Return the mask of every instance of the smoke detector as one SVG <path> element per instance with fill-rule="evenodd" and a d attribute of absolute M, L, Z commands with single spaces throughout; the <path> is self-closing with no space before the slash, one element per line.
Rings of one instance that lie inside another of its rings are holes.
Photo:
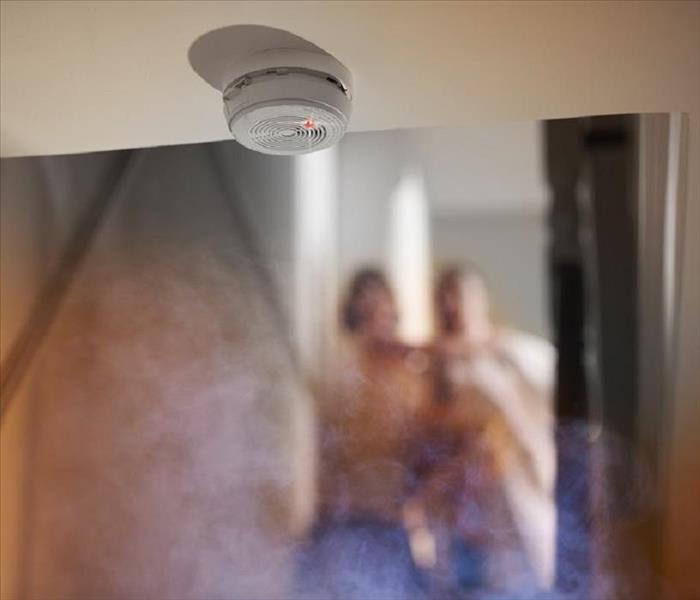
<path fill-rule="evenodd" d="M 197 72 L 207 81 L 222 92 L 225 118 L 234 139 L 251 150 L 274 155 L 294 155 L 312 152 L 332 146 L 342 138 L 347 128 L 351 112 L 352 92 L 352 80 L 349 70 L 332 56 L 308 42 L 290 38 L 296 48 L 258 48 L 251 52 L 242 52 L 240 46 L 243 37 L 249 34 L 249 27 L 236 30 L 239 47 L 232 58 L 227 52 L 232 27 L 200 37 L 190 49 L 190 61 Z"/>
<path fill-rule="evenodd" d="M 228 81 L 223 90 L 224 112 L 230 131 L 238 142 L 250 149 L 269 154 L 285 155 L 311 152 L 331 146 L 338 142 L 346 132 L 351 110 L 350 74 L 342 64 L 327 54 L 295 50 L 270 50 L 257 53 L 234 65 L 228 74 Z"/>

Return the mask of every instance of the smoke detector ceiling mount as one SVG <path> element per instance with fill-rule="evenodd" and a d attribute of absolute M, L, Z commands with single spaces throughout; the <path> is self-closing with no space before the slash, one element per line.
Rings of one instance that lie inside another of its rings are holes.
<path fill-rule="evenodd" d="M 226 44 L 222 44 L 222 32 L 233 28 L 227 28 L 204 35 L 195 42 L 189 52 L 191 65 L 207 81 L 222 92 L 225 118 L 234 139 L 251 150 L 274 155 L 294 155 L 316 151 L 332 146 L 342 138 L 347 128 L 351 112 L 352 94 L 352 79 L 349 70 L 332 56 L 306 41 L 285 32 L 280 33 L 302 41 L 291 48 L 258 48 L 251 52 L 238 50 L 233 57 L 221 56 L 226 53 Z M 241 45 L 240 30 L 238 40 Z"/>

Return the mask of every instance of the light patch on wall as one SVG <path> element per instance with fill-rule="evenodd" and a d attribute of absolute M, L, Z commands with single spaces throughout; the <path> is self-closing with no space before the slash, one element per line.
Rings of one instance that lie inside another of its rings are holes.
<path fill-rule="evenodd" d="M 337 221 L 338 201 L 337 148 L 330 148 L 326 150 L 294 157 L 294 285 L 295 293 L 293 334 L 301 366 L 307 375 L 317 379 L 325 370 L 324 356 L 328 356 L 333 337 L 333 327 L 328 327 L 328 323 L 333 323 L 337 304 Z"/>
<path fill-rule="evenodd" d="M 396 296 L 399 312 L 399 332 L 402 339 L 408 343 L 419 344 L 429 341 L 432 334 L 431 283 L 430 223 L 423 173 L 415 168 L 405 168 L 391 198 L 389 220 L 388 252 L 389 260 L 389 274 Z"/>

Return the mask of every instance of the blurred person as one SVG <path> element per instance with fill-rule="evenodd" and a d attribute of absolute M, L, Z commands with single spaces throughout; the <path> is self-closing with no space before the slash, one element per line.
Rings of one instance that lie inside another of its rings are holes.
<path fill-rule="evenodd" d="M 319 412 L 321 428 L 320 459 L 320 517 L 305 556 L 304 598 L 381 599 L 411 598 L 420 595 L 419 576 L 412 560 L 408 537 L 402 525 L 402 509 L 410 483 L 411 470 L 407 467 L 406 458 L 429 393 L 428 356 L 423 350 L 403 344 L 397 337 L 398 314 L 394 297 L 384 275 L 376 269 L 362 269 L 351 280 L 341 311 L 342 341 L 332 392 L 322 399 Z"/>
<path fill-rule="evenodd" d="M 494 323 L 485 278 L 473 267 L 446 270 L 438 279 L 435 296 L 439 335 L 435 344 L 435 394 L 430 418 L 426 422 L 421 482 L 413 503 L 420 506 L 436 539 L 438 585 L 456 590 L 489 590 L 523 598 L 552 586 L 554 574 L 555 524 L 554 482 L 555 464 L 552 399 L 554 350 L 545 340 Z"/>

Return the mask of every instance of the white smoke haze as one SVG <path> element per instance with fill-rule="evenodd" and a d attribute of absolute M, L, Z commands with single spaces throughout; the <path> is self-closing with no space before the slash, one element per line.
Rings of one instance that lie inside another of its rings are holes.
<path fill-rule="evenodd" d="M 588 597 L 598 599 L 653 598 L 659 582 L 654 570 L 649 524 L 658 512 L 656 497 L 658 489 L 652 479 L 650 469 L 642 454 L 631 441 L 612 431 L 579 421 L 560 425 L 557 435 L 559 450 L 558 541 L 560 548 L 557 565 L 561 590 L 554 597 L 569 598 Z M 588 506 L 581 505 L 588 498 Z"/>
<path fill-rule="evenodd" d="M 188 147 L 146 151 L 134 184 L 112 207 L 37 360 L 32 417 L 27 546 L 25 552 L 27 599 L 238 600 L 293 598 L 304 518 L 314 510 L 315 437 L 313 404 L 289 356 L 285 336 L 255 272 L 260 263 L 242 245 L 225 198 L 204 153 Z M 359 529 L 332 536 L 320 550 L 342 584 L 338 600 L 395 600 L 406 598 L 406 582 L 401 580 L 392 533 Z M 596 549 L 616 546 L 612 534 L 619 521 L 641 522 L 656 510 L 638 453 L 623 441 L 605 432 L 593 446 L 607 449 L 596 455 L 596 474 L 605 490 L 608 470 L 629 472 L 628 484 L 598 500 L 594 517 Z M 587 557 L 575 555 L 586 543 L 576 515 L 563 512 L 559 534 L 574 558 L 564 566 L 566 579 L 582 588 L 594 585 L 601 600 L 632 597 L 651 575 L 647 558 L 639 548 L 628 548 L 618 561 L 596 560 L 596 582 L 587 582 Z M 558 433 L 564 454 L 580 462 L 566 475 L 567 498 L 581 494 L 588 478 L 589 427 L 577 424 Z M 541 594 L 527 587 L 518 598 L 576 598 L 578 591 Z M 303 597 L 327 600 L 326 590 L 307 588 Z M 284 310 L 288 299 L 276 298 Z"/>
<path fill-rule="evenodd" d="M 300 385 L 278 331 L 238 240 L 225 202 L 213 184 L 203 156 L 189 148 L 147 153 L 133 187 L 113 206 L 41 352 L 34 409 L 32 478 L 29 511 L 31 529 L 27 551 L 29 598 L 277 598 L 290 587 L 295 541 L 291 533 L 300 478 L 294 455 L 299 435 L 294 429 L 310 411 L 310 401 Z"/>
<path fill-rule="evenodd" d="M 274 350 L 260 347 L 234 329 L 223 331 L 218 325 L 215 301 L 204 301 L 187 285 L 151 275 L 148 284 L 129 282 L 100 285 L 100 298 L 93 303 L 83 299 L 72 324 L 66 319 L 64 335 L 71 345 L 47 361 L 47 372 L 42 382 L 39 414 L 35 510 L 40 541 L 34 545 L 39 565 L 35 570 L 35 597 L 58 592 L 51 572 L 73 573 L 71 587 L 55 597 L 227 597 L 265 594 L 271 583 L 269 568 L 283 575 L 278 565 L 290 550 L 278 538 L 285 533 L 285 490 L 291 487 L 293 474 L 286 459 L 291 451 L 284 412 L 292 407 L 275 405 L 284 394 L 294 393 L 289 373 L 274 363 Z"/>

